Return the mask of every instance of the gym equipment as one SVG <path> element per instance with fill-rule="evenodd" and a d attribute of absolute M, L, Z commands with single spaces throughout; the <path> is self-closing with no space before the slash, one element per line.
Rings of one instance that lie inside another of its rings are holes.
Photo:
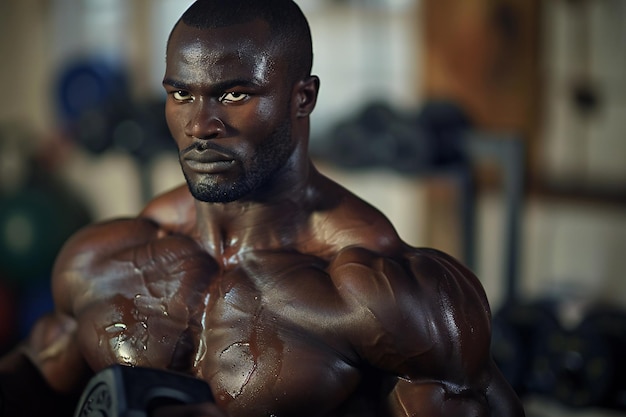
<path fill-rule="evenodd" d="M 128 78 L 125 71 L 120 64 L 104 57 L 92 56 L 73 61 L 60 71 L 56 85 L 57 107 L 60 111 L 60 116 L 65 122 L 70 124 L 76 121 L 87 111 L 98 107 L 117 95 L 126 94 L 130 91 Z"/>
<path fill-rule="evenodd" d="M 57 252 L 68 237 L 91 220 L 91 216 L 81 201 L 66 188 L 48 178 L 44 177 L 44 173 L 35 173 L 29 181 L 20 189 L 5 193 L 0 193 L 0 273 L 13 282 L 21 286 L 29 285 L 34 282 L 47 281 Z"/>
<path fill-rule="evenodd" d="M 436 167 L 467 162 L 463 141 L 465 133 L 474 127 L 473 123 L 470 118 L 460 106 L 453 101 L 445 100 L 437 100 L 431 99 L 424 104 L 417 116 L 414 123 L 428 133 L 429 147 L 431 150 L 431 164 Z"/>
<path fill-rule="evenodd" d="M 142 162 L 146 162 L 159 153 L 176 151 L 176 147 L 171 137 L 164 117 L 165 105 L 165 100 L 146 100 L 139 102 L 135 102 L 126 97 L 122 100 L 116 97 L 111 97 L 110 99 L 93 108 L 82 113 L 73 124 L 72 131 L 74 140 L 85 149 L 95 154 L 99 154 L 109 150 L 117 150 L 125 152 Z"/>
<path fill-rule="evenodd" d="M 425 103 L 416 115 L 403 114 L 384 102 L 372 102 L 363 107 L 354 117 L 340 122 L 331 133 L 331 138 L 323 156 L 339 166 L 350 168 L 360 168 L 383 167 L 407 174 L 415 174 L 430 170 L 460 165 L 466 163 L 465 150 L 463 143 L 463 134 L 473 126 L 470 119 L 459 106 L 452 102 L 441 100 L 432 100 Z"/>
<path fill-rule="evenodd" d="M 551 328 L 558 327 L 558 323 L 553 306 L 547 301 L 539 302 L 515 302 L 507 304 L 494 314 L 492 322 L 492 342 L 491 349 L 494 360 L 507 380 L 521 397 L 531 391 L 537 391 L 538 388 L 528 384 L 529 378 L 529 371 L 533 358 L 533 351 L 529 348 L 533 345 L 538 329 L 545 326 Z M 541 385 L 541 379 L 535 383 Z"/>
<path fill-rule="evenodd" d="M 112 150 L 127 153 L 138 161 L 140 170 L 143 198 L 146 202 L 153 197 L 152 179 L 150 165 L 156 155 L 167 153 L 175 153 L 177 149 L 172 139 L 164 116 L 165 100 L 163 96 L 138 100 L 130 93 L 128 72 L 122 64 L 105 58 L 96 56 L 83 59 L 72 63 L 60 74 L 57 84 L 57 96 L 65 129 L 74 142 L 84 149 L 96 155 Z"/>
<path fill-rule="evenodd" d="M 585 407 L 598 404 L 606 389 L 610 377 L 607 378 L 607 372 L 611 372 L 606 361 L 608 351 L 604 343 L 593 342 L 579 333 L 576 329 L 564 329 L 557 326 L 548 326 L 542 325 L 537 333 L 534 346 L 534 355 L 531 367 L 531 383 L 536 392 L 552 397 L 565 404 L 578 407 Z"/>
<path fill-rule="evenodd" d="M 532 349 L 532 357 L 528 379 L 529 391 L 554 399 L 567 406 L 581 408 L 594 406 L 626 409 L 626 384 L 621 377 L 626 369 L 623 353 L 626 346 L 626 313 L 613 309 L 594 307 L 584 312 L 584 317 L 581 322 L 566 328 L 559 322 L 547 321 L 539 322 L 533 338 Z"/>
<path fill-rule="evenodd" d="M 29 286 L 34 282 L 49 281 L 52 265 L 58 251 L 67 238 L 78 229 L 91 221 L 91 215 L 80 197 L 70 189 L 42 159 L 42 152 L 34 147 L 24 144 L 33 141 L 21 128 L 9 126 L 5 129 L 0 129 L 0 152 L 3 157 L 0 161 L 0 172 L 5 175 L 0 182 L 0 275 L 12 283 L 22 287 Z"/>
<path fill-rule="evenodd" d="M 74 417 L 149 417 L 156 408 L 166 405 L 190 404 L 205 402 L 213 400 L 211 389 L 205 381 L 186 375 L 168 371 L 137 367 L 114 365 L 96 374 L 89 382 L 80 399 Z"/>
<path fill-rule="evenodd" d="M 138 158 L 147 158 L 164 149 L 175 150 L 164 117 L 165 100 L 160 97 L 156 99 L 147 99 L 137 103 L 129 93 L 130 89 L 129 74 L 123 64 L 104 57 L 94 56 L 72 62 L 60 72 L 56 85 L 58 106 L 65 126 L 79 144 L 92 153 L 98 154 L 114 148 L 126 151 Z"/>
<path fill-rule="evenodd" d="M 399 113 L 383 102 L 373 102 L 366 105 L 353 117 L 342 121 L 332 130 L 330 142 L 325 157 L 337 165 L 348 168 L 357 168 L 384 167 L 395 169 L 407 164 L 398 163 L 398 158 L 411 161 L 410 166 L 413 170 L 424 156 L 424 152 L 419 152 L 420 139 L 413 131 L 409 130 L 407 121 L 402 118 Z"/>
<path fill-rule="evenodd" d="M 597 394 L 594 399 L 597 404 L 606 408 L 626 410 L 626 381 L 623 376 L 626 372 L 626 358 L 624 354 L 626 350 L 626 311 L 615 306 L 605 305 L 591 308 L 580 325 L 577 332 L 588 347 L 591 354 L 587 354 L 585 365 L 585 375 L 587 379 L 588 389 Z"/>

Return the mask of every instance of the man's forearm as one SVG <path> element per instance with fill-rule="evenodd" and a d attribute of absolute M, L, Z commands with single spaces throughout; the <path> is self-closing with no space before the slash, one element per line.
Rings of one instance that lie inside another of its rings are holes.
<path fill-rule="evenodd" d="M 76 399 L 75 395 L 60 394 L 52 390 L 46 382 L 41 373 L 21 350 L 17 349 L 0 359 L 0 417 L 43 416 L 53 416 L 66 417 L 72 415 Z"/>

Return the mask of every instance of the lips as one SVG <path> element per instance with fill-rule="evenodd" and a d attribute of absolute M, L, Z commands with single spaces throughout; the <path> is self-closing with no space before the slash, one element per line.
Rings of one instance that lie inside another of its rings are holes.
<path fill-rule="evenodd" d="M 235 159 L 231 156 L 223 152 L 212 149 L 192 149 L 184 154 L 183 161 L 194 171 L 201 173 L 218 173 L 226 170 L 232 167 L 235 163 Z"/>

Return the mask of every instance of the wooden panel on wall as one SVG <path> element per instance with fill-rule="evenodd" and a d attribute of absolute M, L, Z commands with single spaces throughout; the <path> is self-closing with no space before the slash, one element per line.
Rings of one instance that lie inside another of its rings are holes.
<path fill-rule="evenodd" d="M 540 153 L 538 133 L 541 114 L 540 51 L 540 29 L 541 25 L 540 0 L 422 0 L 421 21 L 424 42 L 422 59 L 423 73 L 422 85 L 425 98 L 450 99 L 461 105 L 475 122 L 477 128 L 492 131 L 514 132 L 523 135 L 526 141 L 527 163 L 527 178 L 533 182 L 533 175 L 539 172 Z M 430 244 L 460 256 L 461 227 L 455 232 L 449 226 L 457 220 L 445 214 L 451 210 L 445 208 L 457 203 L 453 185 L 445 192 L 441 188 L 446 186 L 440 183 L 432 186 L 428 196 L 429 206 L 429 228 L 428 237 Z M 492 166 L 481 166 L 478 171 L 479 185 L 500 186 L 500 172 Z"/>
<path fill-rule="evenodd" d="M 538 44 L 539 26 L 539 0 L 423 0 L 424 56 L 424 89 L 427 96 L 452 98 L 463 104 L 481 127 L 500 129 L 517 129 L 531 135 L 536 131 L 539 113 L 539 51 Z"/>

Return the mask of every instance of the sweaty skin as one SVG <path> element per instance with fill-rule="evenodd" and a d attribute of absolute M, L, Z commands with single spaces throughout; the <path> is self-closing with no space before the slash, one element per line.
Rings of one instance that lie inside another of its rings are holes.
<path fill-rule="evenodd" d="M 55 287 L 59 308 L 79 322 L 75 338 L 90 368 L 96 371 L 114 363 L 155 367 L 186 372 L 210 382 L 218 405 L 232 416 L 297 415 L 327 416 L 342 415 L 393 415 L 464 416 L 515 415 L 495 412 L 511 398 L 490 395 L 506 388 L 489 357 L 489 308 L 477 279 L 454 259 L 434 250 L 410 248 L 401 242 L 388 222 L 377 211 L 315 172 L 311 181 L 316 195 L 337 203 L 309 213 L 306 224 L 294 223 L 294 213 L 301 213 L 303 208 L 287 207 L 277 213 L 273 221 L 261 215 L 262 223 L 237 226 L 270 235 L 276 230 L 298 230 L 287 245 L 279 240 L 240 242 L 246 248 L 220 262 L 201 246 L 196 236 L 178 233 L 196 220 L 171 213 L 172 206 L 194 215 L 194 201 L 185 186 L 156 199 L 138 219 L 113 221 L 88 228 L 69 241 L 58 264 L 61 278 Z M 306 204 L 315 207 L 323 202 L 313 201 Z"/>
<path fill-rule="evenodd" d="M 8 359 L 0 360 L 0 375 L 12 375 L 10 364 L 33 368 L 30 378 L 42 384 L 42 411 L 50 398 L 71 406 L 90 375 L 114 363 L 182 371 L 209 382 L 216 402 L 161 410 L 156 415 L 257 417 L 278 416 L 505 417 L 524 416 L 519 401 L 494 365 L 490 355 L 490 311 L 483 289 L 475 276 L 455 259 L 435 250 L 413 248 L 403 243 L 390 223 L 380 212 L 316 171 L 307 154 L 309 116 L 315 105 L 319 82 L 313 75 L 284 88 L 287 70 L 278 52 L 267 53 L 268 28 L 259 20 L 215 29 L 198 29 L 179 23 L 169 43 L 164 84 L 168 96 L 165 116 L 180 153 L 181 167 L 189 183 L 155 198 L 136 218 L 114 220 L 89 226 L 70 238 L 59 255 L 53 274 L 53 288 L 57 311 L 40 322 L 29 340 Z M 56 415 L 22 411 L 27 396 L 2 376 L 0 383 L 13 415 Z"/>

